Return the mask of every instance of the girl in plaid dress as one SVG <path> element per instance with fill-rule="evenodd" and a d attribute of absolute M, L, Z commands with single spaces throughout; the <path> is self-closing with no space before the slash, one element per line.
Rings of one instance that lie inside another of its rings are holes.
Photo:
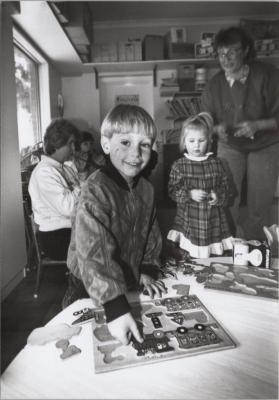
<path fill-rule="evenodd" d="M 175 161 L 171 169 L 168 187 L 169 195 L 177 204 L 177 212 L 172 228 L 168 234 L 168 239 L 178 244 L 180 248 L 188 252 L 192 258 L 208 258 L 211 254 L 222 255 L 224 250 L 232 249 L 232 240 L 224 209 L 227 204 L 229 192 L 227 176 L 220 160 L 208 151 L 211 141 L 213 121 L 209 113 L 203 112 L 189 118 L 183 123 L 181 132 L 180 147 L 183 156 Z"/>

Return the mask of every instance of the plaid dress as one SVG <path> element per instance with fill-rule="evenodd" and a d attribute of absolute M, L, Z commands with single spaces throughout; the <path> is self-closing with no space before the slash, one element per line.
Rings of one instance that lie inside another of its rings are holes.
<path fill-rule="evenodd" d="M 227 204 L 229 194 L 228 179 L 220 160 L 210 155 L 199 160 L 191 160 L 186 153 L 183 157 L 174 162 L 170 174 L 168 189 L 169 195 L 177 204 L 177 211 L 172 228 L 168 234 L 168 239 L 178 243 L 181 248 L 189 252 L 191 257 L 206 258 L 213 254 L 222 255 L 224 250 L 232 248 L 231 237 L 224 209 Z M 205 191 L 210 194 L 211 190 L 215 191 L 219 200 L 216 205 L 209 205 L 207 200 L 202 202 L 196 202 L 190 198 L 190 191 L 193 189 L 200 189 Z"/>

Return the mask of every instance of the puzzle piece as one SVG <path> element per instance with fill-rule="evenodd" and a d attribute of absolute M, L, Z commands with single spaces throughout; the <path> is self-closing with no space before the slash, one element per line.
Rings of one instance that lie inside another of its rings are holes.
<path fill-rule="evenodd" d="M 184 295 L 188 296 L 189 294 L 190 289 L 190 285 L 181 284 L 177 284 L 172 286 L 173 289 L 176 290 L 176 294 L 179 295 Z"/>
<path fill-rule="evenodd" d="M 27 343 L 33 345 L 42 345 L 51 341 L 55 340 L 64 339 L 68 339 L 75 335 L 79 334 L 81 330 L 81 327 L 72 327 L 66 324 L 62 323 L 63 324 L 51 325 L 34 329 L 28 337 L 27 339 Z"/>
<path fill-rule="evenodd" d="M 81 352 L 81 350 L 77 347 L 74 345 L 70 345 L 67 349 L 63 351 L 63 353 L 59 356 L 63 359 L 69 358 L 70 357 L 76 354 L 82 353 Z"/>
<path fill-rule="evenodd" d="M 120 355 L 119 355 L 115 357 L 112 356 L 113 351 L 123 345 L 120 343 L 112 343 L 114 344 L 109 344 L 101 346 L 98 346 L 97 348 L 104 356 L 103 361 L 107 364 L 111 363 L 114 361 L 120 361 L 124 359 L 124 357 Z"/>

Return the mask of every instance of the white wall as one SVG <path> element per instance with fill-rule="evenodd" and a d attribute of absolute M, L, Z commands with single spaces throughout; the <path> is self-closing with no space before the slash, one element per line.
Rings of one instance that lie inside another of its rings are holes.
<path fill-rule="evenodd" d="M 67 118 L 81 119 L 87 122 L 90 127 L 98 131 L 100 126 L 100 114 L 99 91 L 95 87 L 95 73 L 85 74 L 79 77 L 62 77 L 62 91 L 64 99 L 64 117 Z"/>
<path fill-rule="evenodd" d="M 18 137 L 16 111 L 16 97 L 13 48 L 12 23 L 7 3 L 1 2 L 0 7 L 2 13 L 1 18 L 1 46 L 0 50 L 1 70 L 1 168 L 1 253 L 1 298 L 4 298 L 16 285 L 23 278 L 23 269 L 26 263 L 26 255 L 24 225 L 20 168 L 20 162 L 18 146 Z"/>

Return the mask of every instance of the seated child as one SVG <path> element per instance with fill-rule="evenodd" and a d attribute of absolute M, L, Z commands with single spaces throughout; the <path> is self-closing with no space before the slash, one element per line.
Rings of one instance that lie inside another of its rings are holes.
<path fill-rule="evenodd" d="M 128 105 L 118 105 L 108 113 L 101 126 L 101 144 L 104 151 L 109 157 L 106 167 L 96 170 L 87 180 L 82 188 L 68 255 L 68 266 L 71 271 L 68 290 L 65 296 L 63 304 L 65 306 L 76 300 L 78 296 L 84 296 L 84 291 L 80 290 L 79 280 L 82 280 L 84 286 L 95 306 L 100 305 L 104 306 L 109 332 L 124 344 L 128 344 L 132 334 L 141 343 L 142 338 L 135 321 L 132 316 L 126 294 L 130 290 L 141 286 L 147 290 L 148 294 L 152 297 L 166 291 L 164 284 L 157 277 L 162 241 L 156 217 L 154 202 L 154 188 L 141 174 L 150 159 L 152 147 L 156 136 L 156 127 L 150 115 L 141 107 Z"/>
<path fill-rule="evenodd" d="M 71 234 L 71 218 L 77 203 L 80 192 L 80 182 L 76 172 L 66 165 L 67 161 L 72 157 L 74 150 L 74 145 L 79 133 L 78 129 L 75 126 L 65 119 L 60 118 L 52 121 L 46 130 L 44 137 L 44 155 L 41 156 L 41 160 L 34 169 L 31 175 L 28 188 L 31 199 L 35 223 L 39 225 L 38 238 L 45 256 L 58 260 L 66 260 Z"/>
<path fill-rule="evenodd" d="M 93 136 L 90 132 L 86 131 L 81 131 L 78 139 L 75 144 L 75 151 L 72 160 L 67 163 L 70 167 L 74 169 L 78 175 L 81 182 L 85 181 L 90 174 L 100 167 L 105 165 L 105 159 L 103 155 L 97 153 L 94 149 L 94 140 Z"/>
<path fill-rule="evenodd" d="M 211 140 L 213 121 L 210 114 L 203 112 L 187 119 L 182 126 L 180 145 L 180 150 L 184 153 L 182 157 L 175 161 L 171 169 L 168 188 L 170 197 L 177 203 L 176 216 L 172 228 L 169 232 L 167 238 L 176 243 L 192 257 L 199 258 L 206 258 L 213 254 L 222 255 L 224 250 L 232 249 L 232 241 L 224 209 L 227 204 L 229 193 L 227 176 L 220 160 L 208 152 Z"/>

